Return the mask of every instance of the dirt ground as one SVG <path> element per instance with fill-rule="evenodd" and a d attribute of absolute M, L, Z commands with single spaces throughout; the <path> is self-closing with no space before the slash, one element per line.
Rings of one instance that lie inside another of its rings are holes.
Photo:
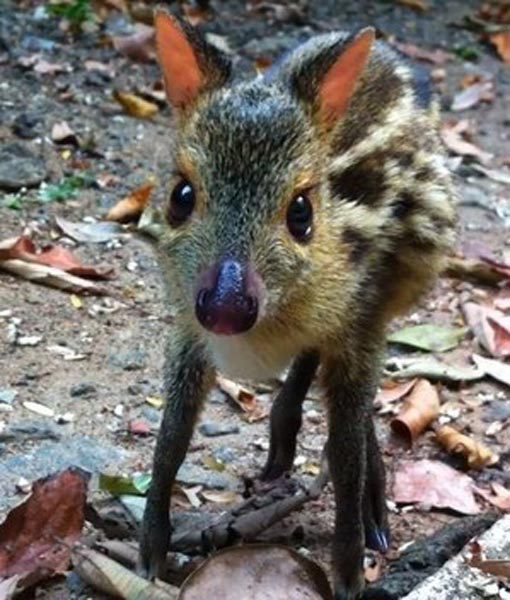
<path fill-rule="evenodd" d="M 40 2 L 8 1 L 0 4 L 0 151 L 14 143 L 30 149 L 43 166 L 42 180 L 53 183 L 86 170 L 92 181 L 69 200 L 43 203 L 38 200 L 38 184 L 27 190 L 17 208 L 7 208 L 7 188 L 0 195 L 0 240 L 29 232 L 40 245 L 57 241 L 74 249 L 85 263 L 113 267 L 117 277 L 105 284 L 115 297 L 83 297 L 79 307 L 68 293 L 34 284 L 0 271 L 0 388 L 17 391 L 11 410 L 0 408 L 1 426 L 31 425 L 0 444 L 0 511 L 4 514 L 24 497 L 19 485 L 21 477 L 32 480 L 72 461 L 69 442 L 87 439 L 93 449 L 81 458 L 94 470 L 128 475 L 149 470 L 160 411 L 146 401 L 161 394 L 162 349 L 172 310 L 164 302 L 160 277 L 150 245 L 128 232 L 115 242 L 77 244 L 62 235 L 55 223 L 56 215 L 76 222 L 89 217 L 101 219 L 110 206 L 155 175 L 159 180 L 154 201 L 162 200 L 173 133 L 167 106 L 151 120 L 128 117 L 111 97 L 114 89 L 132 92 L 152 86 L 160 78 L 156 63 L 138 64 L 119 54 L 107 41 L 108 36 L 128 34 L 134 26 L 129 18 L 113 10 L 98 31 L 73 35 L 59 30 L 59 19 L 41 17 Z M 204 28 L 228 43 L 240 70 L 249 71 L 257 59 L 270 59 L 313 33 L 373 24 L 381 34 L 428 49 L 440 48 L 452 54 L 452 60 L 440 65 L 419 63 L 443 80 L 438 86 L 446 119 L 469 119 L 477 145 L 494 155 L 488 168 L 508 170 L 510 151 L 510 69 L 478 35 L 460 26 L 465 15 L 474 15 L 481 2 L 428 0 L 429 11 L 417 12 L 392 1 L 346 1 L 302 2 L 307 10 L 279 18 L 274 9 L 254 11 L 242 0 L 215 1 Z M 196 431 L 186 462 L 198 470 L 182 484 L 215 485 L 210 456 L 225 463 L 223 484 L 241 492 L 244 476 L 255 476 L 264 464 L 268 443 L 268 419 L 249 424 L 233 403 L 217 390 L 203 412 L 201 422 L 233 426 L 232 432 L 213 438 Z M 509 253 L 510 187 L 483 175 L 466 158 L 461 164 L 452 156 L 460 196 L 459 247 L 479 245 L 501 259 Z M 476 384 L 439 385 L 442 400 L 459 408 L 454 425 L 483 441 L 502 458 L 496 466 L 468 474 L 479 482 L 510 483 L 510 427 L 489 437 L 484 434 L 497 413 L 505 424 L 510 423 L 509 388 L 486 378 Z M 329 486 L 321 498 L 268 531 L 262 538 L 304 548 L 327 569 L 329 540 L 333 522 L 332 495 Z M 393 325 L 395 329 L 415 323 L 462 324 L 460 302 L 490 292 L 462 281 L 442 279 L 412 315 Z M 434 441 L 431 431 L 420 437 L 411 450 L 390 437 L 390 415 L 376 415 L 376 422 L 389 475 L 388 494 L 392 499 L 392 475 L 402 459 L 432 458 L 458 466 Z M 429 535 L 458 515 L 417 506 L 411 510 L 391 512 L 393 558 L 404 543 Z M 324 409 L 315 392 L 305 403 L 305 419 L 298 446 L 296 476 L 307 478 L 307 466 L 318 464 L 326 432 Z M 494 100 L 455 114 L 448 109 L 464 77 L 478 73 L 494 81 Z M 71 580 L 40 586 L 33 597 L 80 598 L 101 596 Z M 81 146 L 52 143 L 52 126 L 65 120 L 80 138 Z M 457 349 L 441 355 L 448 363 L 467 364 L 475 342 L 468 336 Z M 37 54 L 66 70 L 56 73 L 36 72 L 27 60 Z M 25 402 L 36 402 L 50 408 L 57 417 L 44 417 L 26 408 Z M 151 433 L 143 437 L 128 430 L 131 421 L 141 420 L 150 425 Z M 21 345 L 8 336 L 15 325 L 19 337 L 36 336 L 36 345 Z M 65 347 L 84 357 L 79 360 L 65 360 L 54 347 Z M 478 55 L 475 62 L 458 57 L 466 47 Z M 260 404 L 270 406 L 270 389 L 259 392 Z M 115 176 L 110 187 L 99 187 L 106 175 Z M 96 61 L 108 67 L 100 70 L 91 68 L 87 61 Z M 392 352 L 412 356 L 411 350 L 392 348 Z M 207 502 L 203 510 L 219 510 Z M 45 463 L 38 462 L 44 448 Z"/>

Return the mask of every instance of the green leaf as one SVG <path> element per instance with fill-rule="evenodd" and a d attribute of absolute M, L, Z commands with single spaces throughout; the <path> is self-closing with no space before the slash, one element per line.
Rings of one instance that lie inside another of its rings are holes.
<path fill-rule="evenodd" d="M 101 473 L 99 479 L 99 488 L 116 496 L 123 495 L 145 495 L 149 488 L 151 480 L 151 475 L 147 473 L 136 475 L 131 478 L 120 476 L 113 476 Z"/>
<path fill-rule="evenodd" d="M 64 178 L 56 184 L 42 184 L 39 189 L 38 194 L 39 201 L 44 203 L 55 202 L 62 202 L 74 198 L 78 195 L 78 191 L 83 188 L 89 186 L 93 183 L 93 179 L 89 173 L 83 173 L 82 174 L 74 175 Z"/>
<path fill-rule="evenodd" d="M 431 324 L 425 324 L 405 328 L 389 335 L 387 339 L 390 342 L 410 346 L 424 351 L 435 352 L 442 352 L 456 347 L 462 340 L 468 331 L 468 328 L 452 328 L 439 326 Z"/>
<path fill-rule="evenodd" d="M 22 206 L 23 197 L 19 194 L 7 194 L 2 197 L 0 202 L 0 206 L 14 210 L 21 210 Z"/>
<path fill-rule="evenodd" d="M 485 375 L 484 371 L 476 367 L 466 367 L 446 364 L 433 357 L 419 358 L 400 358 L 394 357 L 387 360 L 385 367 L 385 376 L 395 379 L 412 379 L 418 377 L 426 378 L 433 381 L 454 382 L 459 382 L 476 381 L 482 379 Z"/>

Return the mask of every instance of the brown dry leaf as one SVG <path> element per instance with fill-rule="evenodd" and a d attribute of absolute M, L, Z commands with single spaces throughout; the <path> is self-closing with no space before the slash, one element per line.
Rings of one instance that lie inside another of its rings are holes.
<path fill-rule="evenodd" d="M 491 504 L 503 511 L 510 512 L 510 490 L 507 489 L 502 485 L 494 481 L 491 485 L 491 491 L 476 487 L 475 492 Z"/>
<path fill-rule="evenodd" d="M 383 383 L 374 401 L 375 406 L 385 407 L 387 405 L 397 401 L 403 398 L 409 394 L 417 382 L 417 379 L 413 379 L 403 382 L 397 382 L 392 380 L 388 380 Z"/>
<path fill-rule="evenodd" d="M 261 420 L 266 417 L 268 413 L 265 408 L 260 405 L 254 393 L 248 390 L 239 384 L 223 376 L 219 375 L 217 377 L 217 386 L 240 407 L 244 413 L 246 413 L 248 422 L 253 422 Z"/>
<path fill-rule="evenodd" d="M 332 595 L 325 573 L 319 565 L 290 548 L 271 544 L 247 544 L 218 552 L 195 570 L 182 585 L 179 600 L 200 600 L 217 597 L 223 600 L 237 600 L 248 597 L 253 598 L 305 598 L 309 600 L 332 600 Z"/>
<path fill-rule="evenodd" d="M 452 454 L 458 454 L 464 457 L 467 461 L 468 467 L 476 470 L 480 470 L 487 466 L 493 465 L 498 462 L 499 457 L 483 444 L 474 440 L 450 426 L 445 425 L 436 430 L 436 441 L 446 449 L 446 451 Z"/>
<path fill-rule="evenodd" d="M 134 573 L 101 553 L 84 547 L 74 549 L 72 554 L 74 569 L 83 580 L 93 587 L 116 598 L 144 600 L 177 600 L 180 591 L 175 587 L 158 580 L 152 583 Z"/>
<path fill-rule="evenodd" d="M 108 213 L 105 220 L 124 223 L 131 222 L 137 222 L 140 216 L 149 203 L 152 192 L 155 186 L 153 183 L 146 183 L 146 184 L 135 190 L 125 198 L 119 201 Z"/>
<path fill-rule="evenodd" d="M 469 565 L 480 570 L 489 575 L 506 579 L 510 578 L 510 560 L 504 559 L 500 560 L 496 559 L 484 559 L 484 553 L 480 544 L 477 540 L 474 540 L 469 547 L 471 555 L 468 561 Z"/>
<path fill-rule="evenodd" d="M 14 508 L 0 526 L 0 578 L 6 578 L 16 574 L 22 576 L 24 585 L 31 585 L 52 575 L 64 573 L 68 568 L 71 553 L 70 546 L 80 537 L 84 521 L 84 514 L 88 481 L 88 475 L 76 469 L 69 469 L 56 475 L 36 481 L 33 485 L 33 493 L 26 501 Z"/>
<path fill-rule="evenodd" d="M 510 65 L 510 31 L 503 31 L 495 33 L 489 35 L 489 39 L 496 48 L 499 55 L 505 64 Z"/>
<path fill-rule="evenodd" d="M 154 60 L 156 55 L 155 34 L 154 28 L 138 22 L 134 33 L 128 36 L 114 36 L 112 40 L 114 48 L 120 53 L 133 61 L 142 62 L 150 62 Z"/>
<path fill-rule="evenodd" d="M 475 83 L 456 94 L 453 99 L 451 110 L 456 111 L 462 111 L 473 107 L 482 102 L 494 102 L 494 87 L 492 82 L 488 81 Z"/>
<path fill-rule="evenodd" d="M 71 70 L 70 66 L 67 64 L 51 63 L 42 58 L 37 60 L 33 66 L 34 72 L 44 75 L 54 75 L 63 72 L 67 72 Z"/>
<path fill-rule="evenodd" d="M 419 379 L 415 385 L 406 400 L 398 416 L 391 421 L 391 428 L 395 433 L 404 437 L 410 443 L 414 442 L 421 433 L 439 416 L 440 406 L 439 396 L 434 386 L 424 379 Z"/>
<path fill-rule="evenodd" d="M 505 275 L 485 262 L 478 259 L 472 259 L 454 256 L 456 257 L 448 257 L 446 267 L 441 276 L 451 277 L 472 282 L 478 284 L 495 286 L 504 281 L 510 279 L 510 274 Z"/>
<path fill-rule="evenodd" d="M 421 60 L 437 65 L 442 65 L 453 58 L 451 54 L 440 49 L 430 50 L 426 50 L 410 43 L 393 42 L 393 45 L 401 52 L 407 56 L 414 59 Z"/>
<path fill-rule="evenodd" d="M 420 12 L 424 12 L 428 11 L 430 7 L 428 5 L 425 0 L 397 0 L 398 4 L 402 5 L 406 7 Z"/>
<path fill-rule="evenodd" d="M 442 125 L 441 130 L 441 136 L 446 148 L 455 154 L 462 156 L 470 156 L 477 159 L 483 164 L 489 163 L 492 159 L 493 155 L 484 151 L 466 138 L 469 133 L 469 124 L 465 119 L 457 122 L 447 122 Z"/>
<path fill-rule="evenodd" d="M 473 480 L 468 476 L 439 461 L 427 460 L 420 460 L 415 462 L 405 461 L 401 463 L 395 473 L 393 492 L 393 498 L 395 502 L 405 504 L 414 504 L 418 503 L 437 508 L 443 509 L 447 508 L 463 514 L 476 514 L 481 511 L 474 497 L 474 490 L 475 486 Z"/>
<path fill-rule="evenodd" d="M 116 101 L 124 108 L 125 112 L 131 116 L 142 119 L 150 119 L 159 111 L 159 107 L 155 104 L 147 101 L 137 95 L 115 90 L 113 94 Z"/>
<path fill-rule="evenodd" d="M 236 492 L 228 490 L 203 490 L 200 495 L 206 500 L 213 503 L 220 504 L 231 504 L 235 502 L 239 501 L 240 497 Z"/>

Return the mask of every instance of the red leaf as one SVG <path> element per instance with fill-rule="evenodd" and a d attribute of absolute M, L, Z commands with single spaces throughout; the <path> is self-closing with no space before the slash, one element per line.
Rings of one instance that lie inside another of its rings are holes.
<path fill-rule="evenodd" d="M 151 434 L 151 428 L 149 424 L 145 421 L 141 420 L 131 420 L 128 424 L 128 428 L 129 432 L 135 435 L 140 435 L 145 436 Z"/>
<path fill-rule="evenodd" d="M 66 571 L 69 565 L 72 544 L 80 537 L 84 521 L 84 513 L 88 480 L 88 476 L 77 469 L 69 469 L 56 475 L 36 481 L 33 485 L 33 493 L 26 501 L 12 510 L 0 527 L 0 579 L 19 574 L 23 576 L 23 585 L 31 585 L 43 579 Z"/>

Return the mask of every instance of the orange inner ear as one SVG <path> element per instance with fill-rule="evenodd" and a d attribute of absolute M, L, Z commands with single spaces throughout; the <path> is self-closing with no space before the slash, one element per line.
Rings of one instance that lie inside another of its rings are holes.
<path fill-rule="evenodd" d="M 329 123 L 333 123 L 346 112 L 356 87 L 357 82 L 368 61 L 375 36 L 373 29 L 369 28 L 362 31 L 342 52 L 322 81 L 319 92 L 320 106 L 325 118 Z"/>
<path fill-rule="evenodd" d="M 169 15 L 163 12 L 156 12 L 155 19 L 156 41 L 159 61 L 161 65 L 164 77 L 166 91 L 169 102 L 174 106 L 182 108 L 194 101 L 198 95 L 203 84 L 203 76 L 193 49 L 185 35 L 175 20 Z"/>

